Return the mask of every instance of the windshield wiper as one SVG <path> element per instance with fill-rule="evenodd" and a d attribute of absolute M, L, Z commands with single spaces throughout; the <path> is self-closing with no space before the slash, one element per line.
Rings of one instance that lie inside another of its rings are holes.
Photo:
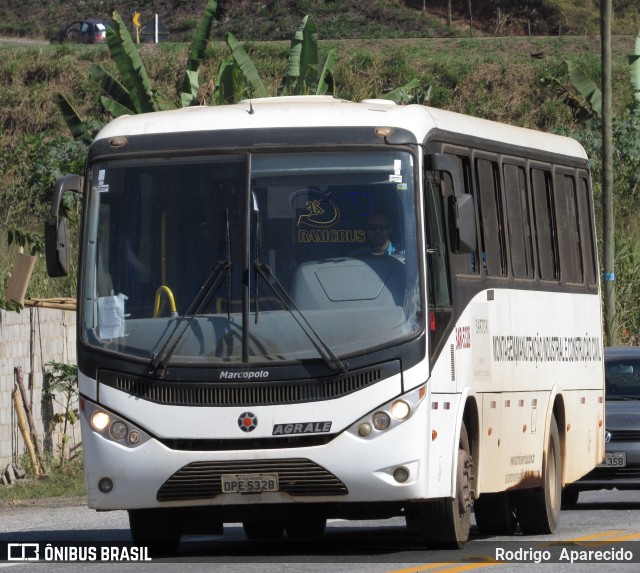
<path fill-rule="evenodd" d="M 343 372 L 348 372 L 348 365 L 341 361 L 339 357 L 335 354 L 329 346 L 313 328 L 302 312 L 296 305 L 286 290 L 278 280 L 269 265 L 262 263 L 256 258 L 254 265 L 257 275 L 261 276 L 269 286 L 278 299 L 289 312 L 300 326 L 325 362 L 332 370 Z"/>
<path fill-rule="evenodd" d="M 160 378 L 164 377 L 167 362 L 179 344 L 194 318 L 208 302 L 219 286 L 223 276 L 227 276 L 227 315 L 230 319 L 231 305 L 231 282 L 230 278 L 231 264 L 231 255 L 229 213 L 227 209 L 226 214 L 226 231 L 225 236 L 226 260 L 219 260 L 214 267 L 183 315 L 179 319 L 174 329 L 158 354 L 151 360 L 148 370 L 148 375 L 155 376 L 160 371 Z M 180 328 L 184 321 L 184 327 Z"/>
<path fill-rule="evenodd" d="M 159 373 L 159 377 L 162 378 L 168 361 L 182 339 L 194 318 L 208 302 L 211 296 L 218 288 L 224 276 L 228 277 L 231 267 L 231 263 L 228 259 L 224 261 L 218 261 L 210 274 L 199 290 L 196 296 L 192 301 L 187 310 L 178 320 L 174 329 L 158 354 L 151 360 L 148 370 L 148 375 L 155 376 Z"/>

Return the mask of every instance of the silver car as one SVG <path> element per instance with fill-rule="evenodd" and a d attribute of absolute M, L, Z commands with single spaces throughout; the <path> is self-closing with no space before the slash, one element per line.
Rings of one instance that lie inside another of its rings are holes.
<path fill-rule="evenodd" d="M 577 503 L 580 491 L 604 489 L 640 489 L 640 347 L 611 347 L 604 350 L 605 362 L 606 394 L 605 421 L 605 458 L 603 462 L 578 481 L 565 488 L 562 495 L 563 506 L 569 506 Z"/>

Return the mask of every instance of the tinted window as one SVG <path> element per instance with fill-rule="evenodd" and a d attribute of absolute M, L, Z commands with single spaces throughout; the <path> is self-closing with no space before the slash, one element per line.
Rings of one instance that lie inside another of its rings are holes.
<path fill-rule="evenodd" d="M 556 206 L 559 223 L 558 228 L 558 238 L 562 280 L 573 283 L 583 283 L 582 255 L 575 177 L 568 175 L 559 174 L 556 179 L 557 183 L 556 196 Z"/>
<path fill-rule="evenodd" d="M 505 164 L 503 169 L 504 173 L 505 198 L 507 213 L 507 226 L 509 237 L 511 260 L 511 267 L 513 275 L 520 278 L 530 278 L 534 276 L 529 205 L 527 197 L 526 178 L 525 169 L 521 166 Z"/>
<path fill-rule="evenodd" d="M 477 159 L 476 164 L 478 186 L 477 201 L 480 215 L 482 255 L 487 274 L 495 276 L 505 276 L 504 251 L 504 239 L 502 233 L 502 215 L 500 189 L 497 168 L 497 163 L 483 159 Z"/>
<path fill-rule="evenodd" d="M 589 195 L 589 189 L 587 179 L 580 177 L 578 181 L 577 196 L 577 201 L 579 209 L 581 243 L 583 248 L 584 264 L 584 271 L 587 284 L 592 285 L 596 284 L 597 280 L 595 251 L 593 225 L 593 220 Z"/>
<path fill-rule="evenodd" d="M 531 169 L 533 206 L 535 222 L 535 241 L 537 249 L 538 263 L 538 270 L 540 278 L 547 280 L 558 279 L 558 269 L 555 236 L 555 218 L 553 210 L 553 190 L 550 172 L 539 169 Z"/>

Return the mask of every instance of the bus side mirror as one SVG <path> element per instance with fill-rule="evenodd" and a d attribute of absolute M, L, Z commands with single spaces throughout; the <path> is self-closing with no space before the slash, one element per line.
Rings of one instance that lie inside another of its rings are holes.
<path fill-rule="evenodd" d="M 453 189 L 453 194 L 449 199 L 448 205 L 450 226 L 450 242 L 452 251 L 458 253 L 475 253 L 477 244 L 475 210 L 473 196 L 464 192 L 457 167 L 450 158 L 443 154 L 434 153 L 425 155 L 425 168 L 431 171 L 448 173 L 452 179 Z"/>
<path fill-rule="evenodd" d="M 50 216 L 45 222 L 44 237 L 45 235 L 45 249 L 47 273 L 51 277 L 60 277 L 68 275 L 67 239 L 66 224 L 64 218 L 59 216 L 59 211 L 61 198 L 65 191 L 72 191 L 81 192 L 83 187 L 83 177 L 76 175 L 67 175 L 57 180 L 54 189 Z"/>

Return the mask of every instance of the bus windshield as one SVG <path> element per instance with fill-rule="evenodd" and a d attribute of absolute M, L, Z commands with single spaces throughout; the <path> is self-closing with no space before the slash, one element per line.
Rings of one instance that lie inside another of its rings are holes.
<path fill-rule="evenodd" d="M 160 356 L 173 364 L 270 363 L 352 355 L 401 342 L 419 332 L 423 303 L 420 298 L 413 156 L 407 152 L 387 149 L 382 151 L 278 153 L 107 160 L 91 166 L 83 252 L 80 306 L 83 342 L 103 349 L 153 360 Z"/>

